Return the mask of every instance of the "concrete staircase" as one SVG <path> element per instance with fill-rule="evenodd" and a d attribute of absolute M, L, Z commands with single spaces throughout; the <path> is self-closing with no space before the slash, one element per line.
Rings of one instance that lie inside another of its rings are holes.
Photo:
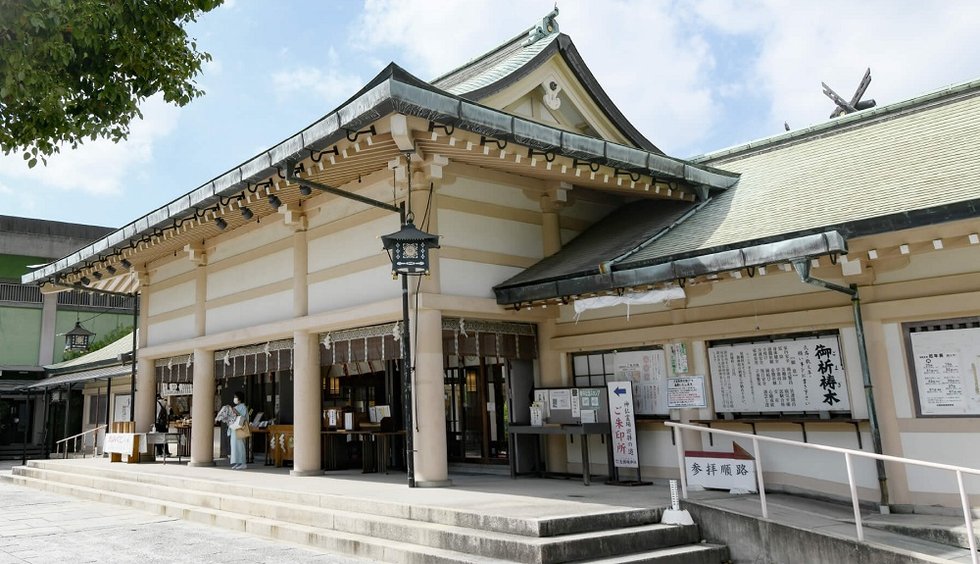
<path fill-rule="evenodd" d="M 389 562 L 449 563 L 505 561 L 535 563 L 576 562 L 687 564 L 718 564 L 729 560 L 727 547 L 702 543 L 697 526 L 659 525 L 660 509 L 630 509 L 539 519 L 512 517 L 450 507 L 429 506 L 248 486 L 215 480 L 33 460 L 27 466 L 15 468 L 9 479 L 16 484 L 103 502 L 107 502 L 304 545 L 321 550 Z"/>

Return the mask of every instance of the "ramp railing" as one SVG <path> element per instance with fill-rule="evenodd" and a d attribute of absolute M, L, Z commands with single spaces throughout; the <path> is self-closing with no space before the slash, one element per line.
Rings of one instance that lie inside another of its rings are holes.
<path fill-rule="evenodd" d="M 864 542 L 864 535 L 856 482 L 854 478 L 853 459 L 859 457 L 948 471 L 954 473 L 957 482 L 967 536 L 973 564 L 980 564 L 980 555 L 978 555 L 971 509 L 963 478 L 964 474 L 980 476 L 980 470 L 972 468 L 931 462 L 831 446 L 808 443 L 733 431 L 722 430 L 705 426 L 668 421 L 665 425 L 673 428 L 683 499 L 688 498 L 688 488 L 686 470 L 684 461 L 685 453 L 681 431 L 685 430 L 733 437 L 752 441 L 761 509 L 763 518 L 768 518 L 768 508 L 766 498 L 760 442 L 765 442 L 806 449 L 817 450 L 836 453 L 842 455 L 846 469 L 858 540 Z"/>
<path fill-rule="evenodd" d="M 107 428 L 107 425 L 102 425 L 83 432 L 60 440 L 56 442 L 56 452 L 58 456 L 62 456 L 62 449 L 64 447 L 63 458 L 68 458 L 68 447 L 70 442 L 74 448 L 73 451 L 77 453 L 79 450 L 79 442 L 85 439 L 83 438 L 90 434 L 94 434 L 93 451 L 93 456 L 98 456 L 98 441 L 99 437 L 98 432 Z M 83 458 L 86 456 L 83 451 Z"/>

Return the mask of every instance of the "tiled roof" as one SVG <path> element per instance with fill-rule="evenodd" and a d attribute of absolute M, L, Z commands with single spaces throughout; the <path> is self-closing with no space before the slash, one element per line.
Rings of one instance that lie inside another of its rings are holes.
<path fill-rule="evenodd" d="M 51 371 L 65 372 L 74 367 L 85 367 L 91 364 L 106 361 L 116 360 L 118 355 L 132 352 L 133 334 L 131 331 L 125 336 L 114 342 L 102 348 L 82 356 L 69 360 L 46 366 L 45 369 Z"/>
<path fill-rule="evenodd" d="M 611 261 L 629 252 L 658 234 L 694 207 L 695 203 L 663 200 L 639 200 L 620 207 L 579 235 L 552 256 L 547 257 L 510 279 L 502 283 L 498 287 L 518 286 L 527 283 L 536 283 L 576 275 L 598 274 L 601 263 Z"/>
<path fill-rule="evenodd" d="M 627 263 L 656 261 L 662 258 L 744 242 L 956 203 L 980 198 L 980 80 L 947 90 L 948 95 L 933 95 L 859 114 L 848 115 L 802 135 L 789 134 L 699 158 L 700 163 L 741 174 L 736 187 L 716 196 L 714 200 L 667 235 L 628 259 Z"/>
<path fill-rule="evenodd" d="M 525 32 L 497 48 L 469 62 L 465 65 L 447 74 L 432 81 L 433 85 L 453 94 L 461 95 L 481 89 L 498 81 L 524 66 L 553 42 L 559 35 L 557 31 L 526 46 L 522 45 L 529 35 Z"/>

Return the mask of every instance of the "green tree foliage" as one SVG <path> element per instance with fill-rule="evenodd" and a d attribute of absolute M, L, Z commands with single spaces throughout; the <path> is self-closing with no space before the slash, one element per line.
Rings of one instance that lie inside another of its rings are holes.
<path fill-rule="evenodd" d="M 167 102 L 182 106 L 203 94 L 194 81 L 203 63 L 210 60 L 210 54 L 198 51 L 196 40 L 187 36 L 184 26 L 221 4 L 222 0 L 0 0 L 0 148 L 6 154 L 20 150 L 31 168 L 65 144 L 74 148 L 86 139 L 107 138 L 116 142 L 127 137 L 133 117 L 142 117 L 137 104 L 159 92 Z"/>
<path fill-rule="evenodd" d="M 91 342 L 86 350 L 80 351 L 67 351 L 63 356 L 63 361 L 73 359 L 95 351 L 105 347 L 117 341 L 128 334 L 133 330 L 132 326 L 121 326 L 111 331 L 97 341 Z"/>

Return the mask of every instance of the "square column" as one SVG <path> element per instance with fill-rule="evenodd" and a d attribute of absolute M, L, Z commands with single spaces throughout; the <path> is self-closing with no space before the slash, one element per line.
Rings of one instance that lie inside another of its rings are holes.
<path fill-rule="evenodd" d="M 190 466 L 214 466 L 214 420 L 215 416 L 214 401 L 216 389 L 216 384 L 214 374 L 214 356 L 212 351 L 200 349 L 195 349 L 193 353 L 194 357 L 193 374 L 191 448 L 191 457 Z"/>
<path fill-rule="evenodd" d="M 321 432 L 322 428 L 321 417 L 321 384 L 319 354 L 319 345 L 316 333 L 295 332 L 293 340 L 294 354 L 293 380 L 294 396 L 294 468 L 289 474 L 297 476 L 321 475 L 321 453 L 322 449 Z"/>
<path fill-rule="evenodd" d="M 451 485 L 448 475 L 448 455 L 447 451 L 444 388 L 444 367 L 441 311 L 422 309 L 417 312 L 417 323 L 413 324 L 411 337 L 416 365 L 414 384 L 414 428 L 406 431 L 414 433 L 414 462 L 416 487 L 442 487 Z"/>

